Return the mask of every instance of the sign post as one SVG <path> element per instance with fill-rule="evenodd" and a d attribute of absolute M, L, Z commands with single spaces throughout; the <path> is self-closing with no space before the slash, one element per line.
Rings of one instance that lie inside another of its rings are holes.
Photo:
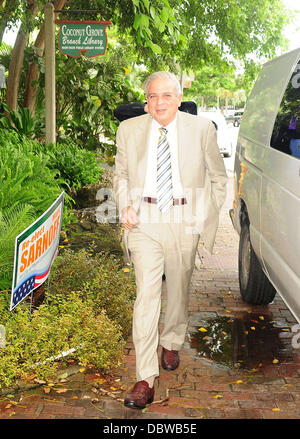
<path fill-rule="evenodd" d="M 45 16 L 45 87 L 46 125 L 46 142 L 52 143 L 56 143 L 56 105 L 55 96 L 56 92 L 55 83 L 55 35 L 54 12 L 54 7 L 52 3 L 47 3 L 44 10 Z"/>
<path fill-rule="evenodd" d="M 61 194 L 43 215 L 42 215 L 32 224 L 16 237 L 15 245 L 14 266 L 10 310 L 14 309 L 15 307 L 45 281 L 49 277 L 50 270 L 58 251 L 63 212 L 64 192 Z"/>

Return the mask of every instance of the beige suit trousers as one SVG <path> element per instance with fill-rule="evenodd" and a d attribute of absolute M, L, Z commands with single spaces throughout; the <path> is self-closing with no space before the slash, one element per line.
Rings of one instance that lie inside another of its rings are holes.
<path fill-rule="evenodd" d="M 139 224 L 128 233 L 128 249 L 134 266 L 137 286 L 137 296 L 134 304 L 133 319 L 133 340 L 136 356 L 136 373 L 137 381 L 143 380 L 149 377 L 159 375 L 159 366 L 157 353 L 158 343 L 169 350 L 180 350 L 184 342 L 188 323 L 188 313 L 187 309 L 189 285 L 194 267 L 196 251 L 199 240 L 199 234 L 193 233 L 191 227 L 187 227 L 182 220 L 183 206 L 172 206 L 169 214 L 162 215 L 156 205 L 142 202 L 139 214 Z M 162 277 L 164 273 L 166 277 L 167 300 L 163 330 L 159 337 L 158 326 L 161 308 Z"/>

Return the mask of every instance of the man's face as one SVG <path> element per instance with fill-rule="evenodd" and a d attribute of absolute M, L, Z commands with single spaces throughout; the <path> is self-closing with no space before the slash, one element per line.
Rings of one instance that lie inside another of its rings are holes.
<path fill-rule="evenodd" d="M 148 111 L 157 122 L 162 126 L 166 126 L 173 121 L 176 115 L 177 110 L 181 103 L 182 98 L 182 94 L 177 95 L 176 88 L 174 82 L 171 80 L 161 78 L 157 78 L 149 83 L 147 96 Z"/>

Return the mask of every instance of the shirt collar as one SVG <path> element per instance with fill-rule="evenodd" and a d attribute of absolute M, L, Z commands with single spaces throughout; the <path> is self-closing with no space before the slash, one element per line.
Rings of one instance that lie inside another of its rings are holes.
<path fill-rule="evenodd" d="M 174 119 L 172 122 L 171 122 L 165 127 L 167 130 L 169 132 L 175 129 L 177 121 L 177 112 Z M 152 122 L 152 126 L 155 128 L 160 128 L 161 126 L 153 117 Z"/>

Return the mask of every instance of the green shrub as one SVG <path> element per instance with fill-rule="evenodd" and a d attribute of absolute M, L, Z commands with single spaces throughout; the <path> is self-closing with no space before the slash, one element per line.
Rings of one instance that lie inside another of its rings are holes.
<path fill-rule="evenodd" d="M 133 301 L 135 297 L 135 285 L 133 277 L 124 272 L 121 262 L 114 257 L 104 254 L 93 258 L 85 249 L 75 253 L 70 250 L 65 250 L 56 259 L 52 268 L 49 286 L 45 290 L 45 301 L 31 313 L 31 322 L 29 318 L 29 304 L 26 300 L 21 303 L 11 312 L 9 310 L 10 296 L 8 292 L 2 292 L 0 296 L 0 323 L 6 327 L 6 347 L 0 350 L 0 388 L 14 384 L 17 379 L 27 377 L 33 374 L 42 379 L 50 379 L 61 364 L 54 357 L 73 348 L 77 350 L 70 355 L 82 365 L 93 365 L 108 374 L 113 368 L 119 366 L 124 354 L 125 336 L 131 326 Z"/>
<path fill-rule="evenodd" d="M 37 217 L 46 210 L 61 193 L 63 180 L 57 177 L 57 171 L 49 168 L 47 165 L 49 160 L 45 154 L 33 152 L 33 142 L 25 138 L 20 141 L 19 137 L 14 133 L 3 130 L 0 130 L 0 210 L 3 212 L 8 209 L 24 203 L 32 206 Z"/>
<path fill-rule="evenodd" d="M 41 130 L 40 123 L 37 117 L 33 117 L 28 108 L 19 107 L 17 110 L 11 110 L 7 104 L 1 103 L 6 113 L 0 118 L 0 128 L 5 129 L 12 130 L 19 134 L 22 138 L 23 135 L 30 137 L 36 136 L 41 134 Z"/>
<path fill-rule="evenodd" d="M 58 170 L 60 175 L 66 183 L 68 187 L 72 187 L 78 189 L 83 186 L 97 182 L 101 176 L 101 169 L 97 162 L 95 153 L 82 148 L 69 139 L 62 140 L 58 144 L 46 145 L 44 150 L 49 156 L 49 162 L 48 166 L 52 169 Z"/>
<path fill-rule="evenodd" d="M 15 237 L 34 221 L 33 210 L 31 206 L 21 204 L 18 206 L 6 210 L 6 216 L 0 210 L 0 290 L 4 290 L 10 288 L 12 283 L 12 274 L 14 258 L 15 242 Z"/>
<path fill-rule="evenodd" d="M 6 347 L 0 350 L 0 387 L 12 385 L 17 379 L 26 377 L 35 373 L 37 377 L 45 379 L 51 378 L 59 366 L 59 362 L 54 357 L 74 347 L 75 351 L 72 355 L 83 365 L 91 364 L 105 372 L 119 365 L 123 355 L 123 349 L 125 344 L 120 327 L 109 319 L 103 311 L 96 316 L 90 302 L 80 297 L 75 293 L 70 293 L 64 300 L 53 302 L 49 305 L 43 304 L 33 312 L 31 321 L 29 321 L 28 306 L 24 303 L 20 304 L 6 321 Z"/>
<path fill-rule="evenodd" d="M 51 273 L 51 280 L 49 290 L 51 297 L 64 296 L 75 290 L 80 296 L 90 299 L 95 312 L 99 313 L 104 309 L 109 318 L 119 324 L 122 328 L 124 335 L 130 330 L 132 318 L 132 306 L 135 296 L 135 285 L 133 277 L 124 272 L 121 262 L 115 256 L 103 253 L 93 257 L 84 249 L 75 253 L 71 250 L 65 250 L 62 254 L 57 257 Z"/>

